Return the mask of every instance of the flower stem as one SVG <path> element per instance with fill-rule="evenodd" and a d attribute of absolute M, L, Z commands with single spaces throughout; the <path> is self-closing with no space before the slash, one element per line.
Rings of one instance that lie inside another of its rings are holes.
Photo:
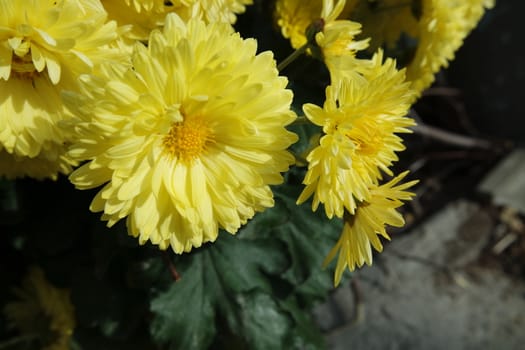
<path fill-rule="evenodd" d="M 310 122 L 306 117 L 302 116 L 298 116 L 291 124 L 292 125 L 305 125 L 310 124 Z"/>
<path fill-rule="evenodd" d="M 305 52 L 308 47 L 308 43 L 307 43 L 294 51 L 294 52 L 287 57 L 280 63 L 278 64 L 277 68 L 280 73 L 283 70 L 291 63 Z"/>
<path fill-rule="evenodd" d="M 181 277 L 177 270 L 176 270 L 175 266 L 172 261 L 168 252 L 166 251 L 164 251 L 161 253 L 164 261 L 172 277 L 175 282 L 179 281 Z"/>

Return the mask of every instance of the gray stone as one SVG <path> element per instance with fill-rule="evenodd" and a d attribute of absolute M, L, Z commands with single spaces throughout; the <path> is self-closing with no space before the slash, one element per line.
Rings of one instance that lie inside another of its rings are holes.
<path fill-rule="evenodd" d="M 354 275 L 362 299 L 357 307 L 354 302 L 356 287 L 349 284 L 338 288 L 329 302 L 318 307 L 314 314 L 325 329 L 329 348 L 334 350 L 415 349 L 521 349 L 525 341 L 525 282 L 514 280 L 500 271 L 480 267 L 476 262 L 480 252 L 487 242 L 492 224 L 489 215 L 475 204 L 465 201 L 459 201 L 448 206 L 417 229 L 401 238 L 392 237 L 392 243 L 387 244 L 383 253 L 375 258 L 373 266 L 360 269 Z M 336 309 L 338 316 L 325 323 L 327 315 L 333 315 Z"/>
<path fill-rule="evenodd" d="M 503 159 L 499 165 L 488 174 L 480 184 L 479 189 L 484 192 L 492 194 L 494 203 L 497 204 L 512 207 L 525 214 L 525 149 L 516 149 L 504 159 Z"/>

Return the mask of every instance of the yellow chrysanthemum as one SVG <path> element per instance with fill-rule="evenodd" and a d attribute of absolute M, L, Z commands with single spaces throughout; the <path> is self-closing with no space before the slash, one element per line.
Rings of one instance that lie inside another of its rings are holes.
<path fill-rule="evenodd" d="M 277 0 L 276 2 L 274 16 L 276 22 L 281 29 L 281 33 L 285 38 L 289 39 L 293 48 L 298 49 L 307 43 L 306 30 L 312 22 L 321 17 L 322 7 L 322 1 L 316 0 Z"/>
<path fill-rule="evenodd" d="M 4 159 L 9 158 L 9 162 L 21 160 L 30 167 L 31 159 L 35 158 L 39 164 L 44 158 L 50 173 L 40 175 L 54 177 L 58 171 L 68 171 L 71 162 L 64 158 L 65 150 L 63 145 L 67 138 L 57 125 L 62 118 L 63 106 L 60 97 L 61 89 L 74 89 L 77 76 L 81 73 L 90 72 L 96 63 L 113 55 L 106 45 L 116 39 L 115 23 L 106 23 L 106 13 L 98 0 L 73 0 L 53 1 L 31 0 L 26 1 L 10 0 L 0 0 L 0 152 L 5 152 L 11 156 L 3 155 Z M 24 165 L 19 163 L 16 168 L 21 169 Z"/>
<path fill-rule="evenodd" d="M 322 24 L 320 31 L 315 34 L 315 45 L 319 48 L 322 58 L 330 73 L 332 85 L 339 85 L 339 80 L 345 77 L 351 79 L 359 79 L 360 70 L 359 67 L 367 64 L 367 60 L 356 59 L 356 53 L 367 48 L 369 39 L 361 40 L 354 39 L 361 31 L 361 24 L 353 21 L 336 19 L 340 17 L 345 6 L 345 0 L 323 0 L 323 5 L 321 14 Z"/>
<path fill-rule="evenodd" d="M 383 47 L 391 49 L 396 45 L 402 34 L 407 35 L 412 38 L 416 38 L 419 32 L 418 15 L 417 10 L 421 0 L 379 0 L 375 1 L 363 0 L 348 0 L 345 10 L 347 11 L 349 19 L 361 23 L 363 28 L 360 38 L 371 38 L 369 50 L 374 53 L 378 48 Z"/>
<path fill-rule="evenodd" d="M 66 148 L 60 145 L 50 144 L 51 147 L 55 147 L 55 149 L 48 149 L 33 158 L 15 155 L 8 153 L 4 150 L 0 150 L 0 174 L 7 179 L 12 179 L 25 177 L 29 177 L 40 180 L 49 179 L 56 180 L 59 173 L 65 175 L 69 174 L 72 170 L 73 161 L 66 155 Z"/>
<path fill-rule="evenodd" d="M 338 255 L 337 263 L 333 282 L 337 286 L 340 282 L 343 273 L 347 266 L 350 271 L 354 271 L 356 267 L 361 267 L 364 263 L 372 265 L 372 247 L 379 252 L 384 249 L 379 238 L 381 236 L 389 240 L 390 238 L 386 231 L 385 225 L 401 227 L 405 224 L 402 215 L 395 210 L 402 205 L 404 201 L 410 200 L 415 194 L 405 191 L 418 181 L 411 181 L 403 184 L 397 185 L 409 172 L 404 172 L 385 184 L 381 185 L 372 185 L 369 190 L 371 195 L 367 201 L 359 203 L 354 215 L 345 215 L 345 221 L 342 233 L 338 241 L 326 257 L 324 265 L 326 265 Z"/>
<path fill-rule="evenodd" d="M 170 1 L 160 0 L 102 0 L 103 5 L 108 13 L 110 18 L 116 20 L 122 28 L 121 31 L 123 36 L 128 39 L 146 41 L 151 31 L 159 28 L 163 25 L 165 16 L 169 13 L 175 13 L 185 21 L 187 21 L 191 18 L 200 18 L 209 23 L 218 22 L 235 23 L 237 14 L 244 13 L 246 5 L 252 4 L 254 0 L 174 0 Z"/>
<path fill-rule="evenodd" d="M 312 210 L 316 210 L 320 202 L 324 204 L 327 217 L 342 217 L 345 210 L 353 214 L 358 202 L 368 200 L 370 196 L 369 187 L 381 178 L 381 171 L 390 174 L 389 166 L 398 159 L 395 153 L 404 149 L 401 138 L 394 133 L 411 132 L 406 127 L 413 125 L 415 121 L 404 116 L 407 112 L 412 95 L 408 84 L 404 80 L 404 72 L 396 70 L 394 60 L 388 59 L 382 64 L 382 54 L 378 53 L 374 57 L 366 73 L 361 79 L 348 80 L 343 78 L 338 86 L 328 86 L 326 93 L 326 100 L 323 108 L 310 104 L 303 105 L 303 109 L 308 119 L 315 124 L 323 127 L 324 136 L 320 138 L 320 145 L 308 155 L 308 170 L 303 182 L 306 186 L 298 199 L 298 203 L 303 203 L 313 194 Z"/>
<path fill-rule="evenodd" d="M 325 0 L 321 1 L 315 0 L 306 1 L 292 0 L 277 0 L 274 15 L 284 37 L 290 39 L 292 46 L 297 49 L 306 44 L 308 40 L 306 30 L 312 25 L 317 25 L 319 32 L 315 33 L 315 40 L 325 56 L 336 56 L 354 54 L 356 50 L 361 50 L 367 47 L 367 40 L 358 41 L 354 40 L 355 36 L 360 33 L 361 24 L 345 20 L 337 20 L 344 15 L 343 11 L 345 7 L 345 0 Z"/>
<path fill-rule="evenodd" d="M 325 18 L 330 14 L 330 20 L 324 20 L 327 29 L 317 35 L 317 44 L 327 47 L 329 42 L 331 47 L 324 50 L 324 59 L 331 73 L 331 77 L 337 79 L 342 75 L 353 75 L 355 70 L 362 62 L 355 59 L 355 52 L 366 48 L 366 40 L 370 39 L 369 52 L 374 52 L 381 47 L 385 48 L 389 54 L 395 55 L 399 63 L 407 67 L 407 80 L 412 81 L 412 87 L 419 94 L 415 98 L 434 81 L 434 74 L 447 65 L 470 31 L 474 28 L 486 9 L 494 6 L 494 0 L 470 0 L 466 1 L 450 0 L 348 0 L 343 9 L 339 8 L 344 1 L 338 0 L 309 1 L 289 0 L 277 0 L 275 14 L 276 21 L 281 29 L 283 36 L 290 39 L 293 47 L 297 49 L 307 43 L 306 30 L 316 19 Z M 333 23 L 333 28 L 329 30 L 329 23 Z M 355 23 L 361 23 L 361 28 Z"/>
<path fill-rule="evenodd" d="M 56 288 L 47 281 L 42 270 L 38 268 L 32 268 L 28 273 L 24 280 L 22 288 L 13 289 L 18 300 L 8 303 L 4 308 L 4 313 L 8 322 L 9 327 L 17 330 L 24 335 L 30 336 L 31 343 L 35 349 L 50 350 L 70 350 L 70 344 L 69 343 L 75 327 L 74 308 L 70 300 L 70 294 L 68 290 Z"/>
<path fill-rule="evenodd" d="M 163 32 L 153 31 L 147 48 L 137 43 L 133 56 L 133 69 L 116 66 L 105 66 L 103 77 L 82 76 L 84 96 L 71 94 L 64 97 L 81 119 L 77 127 L 79 142 L 72 147 L 70 154 L 78 160 L 91 160 L 72 174 L 70 179 L 81 190 L 106 184 L 92 202 L 91 211 L 104 211 L 103 218 L 111 225 L 126 216 L 129 233 L 138 237 L 141 244 L 149 240 L 164 249 L 170 245 L 177 254 L 216 239 L 219 227 L 233 233 L 258 211 L 273 206 L 273 195 L 268 185 L 282 182 L 281 172 L 286 171 L 294 159 L 285 149 L 298 138 L 284 128 L 296 118 L 290 108 L 292 93 L 286 89 L 287 79 L 279 76 L 271 52 L 256 54 L 256 41 L 242 39 L 225 23 L 206 24 L 200 20 L 190 20 L 187 25 L 176 14 L 168 14 Z"/>
<path fill-rule="evenodd" d="M 480 19 L 485 9 L 493 6 L 493 1 L 487 0 L 471 0 L 467 1 L 445 0 L 423 0 L 422 15 L 420 22 L 420 32 L 417 48 L 414 57 L 407 67 L 407 79 L 412 82 L 413 89 L 420 93 L 434 82 L 434 74 L 444 67 L 448 67 L 448 62 L 453 59 L 456 51 L 462 45 L 465 38 Z"/>

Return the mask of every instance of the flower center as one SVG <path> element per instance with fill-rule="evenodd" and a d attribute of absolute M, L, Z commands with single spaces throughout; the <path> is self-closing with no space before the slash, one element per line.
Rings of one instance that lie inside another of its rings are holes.
<path fill-rule="evenodd" d="M 163 138 L 163 144 L 167 153 L 171 156 L 176 157 L 187 163 L 198 157 L 206 148 L 207 144 L 213 141 L 212 136 L 212 131 L 203 118 L 199 116 L 192 116 L 188 117 L 184 117 L 184 121 L 174 123 L 171 127 L 168 134 Z"/>
<path fill-rule="evenodd" d="M 382 133 L 375 130 L 358 130 L 357 131 L 355 127 L 347 136 L 352 140 L 355 146 L 356 151 L 360 154 L 364 156 L 374 156 L 378 153 L 380 148 L 384 145 L 384 139 Z"/>

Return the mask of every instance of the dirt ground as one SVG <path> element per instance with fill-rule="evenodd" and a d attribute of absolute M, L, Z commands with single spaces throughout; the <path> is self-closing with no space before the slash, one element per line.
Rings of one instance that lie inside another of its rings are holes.
<path fill-rule="evenodd" d="M 325 332 L 330 349 L 404 349 L 522 349 L 525 342 L 525 234 L 523 220 L 525 207 L 525 150 L 517 150 L 510 155 L 481 182 L 478 192 L 492 194 L 490 203 L 481 203 L 467 199 L 459 199 L 447 205 L 416 228 L 398 237 L 393 236 L 392 242 L 386 245 L 383 253 L 376 256 L 373 266 L 363 268 L 354 273 L 353 280 L 333 293 L 328 302 L 318 307 L 315 314 L 319 324 Z"/>

